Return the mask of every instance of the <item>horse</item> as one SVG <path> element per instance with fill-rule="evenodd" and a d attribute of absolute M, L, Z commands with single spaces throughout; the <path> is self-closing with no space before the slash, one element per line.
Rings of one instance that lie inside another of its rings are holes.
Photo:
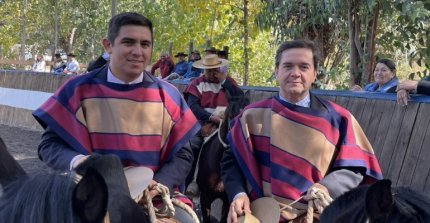
<path fill-rule="evenodd" d="M 204 162 L 198 162 L 198 171 L 196 179 L 196 182 L 200 190 L 200 202 L 203 222 L 210 222 L 209 215 L 209 210 L 213 201 L 219 198 L 223 201 L 222 210 L 222 221 L 226 221 L 228 210 L 228 199 L 221 178 L 221 174 L 220 165 L 223 154 L 227 146 L 226 141 L 226 137 L 230 127 L 230 121 L 237 116 L 244 107 L 249 104 L 249 100 L 247 96 L 230 96 L 227 91 L 226 96 L 228 105 L 224 113 L 224 121 L 219 128 L 218 133 L 205 142 L 200 151 L 199 160 Z"/>
<path fill-rule="evenodd" d="M 394 223 L 407 222 L 409 223 L 430 222 L 430 196 L 406 187 L 391 187 L 391 181 L 386 179 L 378 181 L 370 186 L 360 186 L 342 195 L 336 199 L 325 209 L 320 217 L 320 223 L 335 223 L 339 222 L 346 223 L 363 223 L 367 222 L 371 223 L 375 222 L 382 223 L 386 222 Z"/>
<path fill-rule="evenodd" d="M 77 172 L 59 173 L 39 173 L 32 176 L 27 175 L 23 169 L 9 153 L 2 139 L 0 137 L 0 183 L 3 190 L 0 196 L 0 219 L 5 222 L 64 223 L 76 223 L 85 222 L 96 223 L 107 221 L 120 223 L 133 221 L 145 223 L 149 221 L 143 209 L 138 206 L 130 196 L 121 162 L 118 157 L 111 155 L 92 155 L 78 168 Z"/>

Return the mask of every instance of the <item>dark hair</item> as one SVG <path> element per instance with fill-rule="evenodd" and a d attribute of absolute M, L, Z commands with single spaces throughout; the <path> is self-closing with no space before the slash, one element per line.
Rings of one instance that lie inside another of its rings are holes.
<path fill-rule="evenodd" d="M 313 42 L 308 40 L 290 40 L 292 41 L 287 41 L 282 44 L 281 44 L 276 53 L 275 62 L 275 66 L 278 67 L 280 63 L 282 55 L 283 52 L 290 49 L 301 48 L 309 49 L 312 51 L 313 57 L 313 64 L 316 71 L 318 68 L 319 56 L 318 58 L 317 50 Z"/>
<path fill-rule="evenodd" d="M 380 59 L 376 62 L 379 63 L 381 63 L 386 65 L 392 72 L 395 72 L 396 70 L 396 66 L 394 62 L 395 61 L 393 61 L 389 59 L 383 58 L 384 59 Z"/>
<path fill-rule="evenodd" d="M 119 33 L 120 28 L 123 26 L 130 25 L 134 25 L 147 27 L 150 29 L 151 35 L 151 40 L 153 40 L 153 26 L 151 20 L 150 20 L 144 16 L 138 13 L 132 12 L 125 12 L 116 15 L 110 19 L 108 30 L 108 39 L 111 43 L 115 43 L 114 42 Z"/>

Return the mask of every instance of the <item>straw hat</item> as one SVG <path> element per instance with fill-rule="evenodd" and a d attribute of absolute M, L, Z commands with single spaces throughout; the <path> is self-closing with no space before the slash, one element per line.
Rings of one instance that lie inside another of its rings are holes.
<path fill-rule="evenodd" d="M 139 166 L 141 167 L 128 167 L 124 168 L 124 171 L 127 181 L 130 192 L 131 198 L 135 199 L 146 189 L 151 182 L 153 178 L 153 172 L 150 168 Z"/>
<path fill-rule="evenodd" d="M 206 55 L 204 58 L 193 63 L 193 67 L 199 68 L 202 69 L 210 69 L 222 67 L 228 65 L 228 61 L 220 58 L 219 59 L 218 55 L 212 54 L 210 55 Z"/>

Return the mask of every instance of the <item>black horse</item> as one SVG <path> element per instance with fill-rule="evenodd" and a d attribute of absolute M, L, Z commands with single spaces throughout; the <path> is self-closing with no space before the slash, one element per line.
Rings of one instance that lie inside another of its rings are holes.
<path fill-rule="evenodd" d="M 391 180 L 381 180 L 370 186 L 361 186 L 346 193 L 335 200 L 325 209 L 320 218 L 320 223 L 363 223 L 367 222 L 372 223 L 398 223 L 402 222 L 415 223 L 419 223 L 430 222 L 430 196 L 410 189 L 405 187 L 391 187 Z"/>
<path fill-rule="evenodd" d="M 29 177 L 8 152 L 4 143 L 0 138 L 0 183 L 3 190 L 0 197 L 0 218 L 2 222 L 61 223 L 69 223 L 87 222 L 94 223 L 101 222 L 108 216 L 110 222 L 150 222 L 143 210 L 131 199 L 120 160 L 115 156 L 111 155 L 97 156 L 92 156 L 77 170 L 82 177 L 80 181 L 76 184 L 77 178 L 75 173 L 61 173 L 39 174 Z"/>
<path fill-rule="evenodd" d="M 247 96 L 230 96 L 227 92 L 226 97 L 227 97 L 228 105 L 224 114 L 224 121 L 220 127 L 217 134 L 208 140 L 202 147 L 199 158 L 198 171 L 196 181 L 200 190 L 200 201 L 203 220 L 205 223 L 210 222 L 209 216 L 210 212 L 209 212 L 212 202 L 220 197 L 223 202 L 221 222 L 225 222 L 228 214 L 228 200 L 221 178 L 221 174 L 220 165 L 222 157 L 227 145 L 226 142 L 226 137 L 230 127 L 230 121 L 237 116 L 244 107 L 249 104 L 249 100 Z"/>

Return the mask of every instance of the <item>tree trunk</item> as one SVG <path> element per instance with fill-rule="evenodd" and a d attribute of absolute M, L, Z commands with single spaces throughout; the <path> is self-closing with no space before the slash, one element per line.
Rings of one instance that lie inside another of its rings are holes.
<path fill-rule="evenodd" d="M 28 4 L 27 0 L 23 0 L 23 8 L 21 16 L 21 26 L 20 47 L 20 60 L 25 60 L 25 51 L 26 33 L 26 18 L 27 4 Z"/>
<path fill-rule="evenodd" d="M 111 0 L 111 17 L 114 17 L 117 13 L 117 0 Z"/>
<path fill-rule="evenodd" d="M 243 85 L 246 86 L 248 85 L 249 73 L 249 57 L 248 53 L 249 37 L 248 21 L 249 19 L 248 5 L 249 1 L 248 0 L 244 0 L 244 74 Z"/>
<path fill-rule="evenodd" d="M 360 86 L 361 80 L 361 78 L 359 70 L 360 59 L 359 54 L 356 43 L 356 36 L 358 36 L 358 33 L 359 29 L 355 26 L 359 25 L 359 23 L 355 21 L 358 19 L 358 4 L 356 0 L 349 0 L 348 3 L 348 17 L 349 31 L 350 53 L 350 76 L 351 74 L 350 84 L 351 86 L 356 84 Z"/>
<path fill-rule="evenodd" d="M 370 34 L 368 44 L 369 54 L 368 61 L 366 69 L 367 77 L 362 77 L 369 83 L 373 81 L 373 70 L 375 66 L 376 61 L 375 60 L 375 53 L 376 35 L 377 31 L 378 21 L 380 10 L 380 1 L 378 1 L 373 11 L 373 15 L 370 21 L 369 20 Z"/>

